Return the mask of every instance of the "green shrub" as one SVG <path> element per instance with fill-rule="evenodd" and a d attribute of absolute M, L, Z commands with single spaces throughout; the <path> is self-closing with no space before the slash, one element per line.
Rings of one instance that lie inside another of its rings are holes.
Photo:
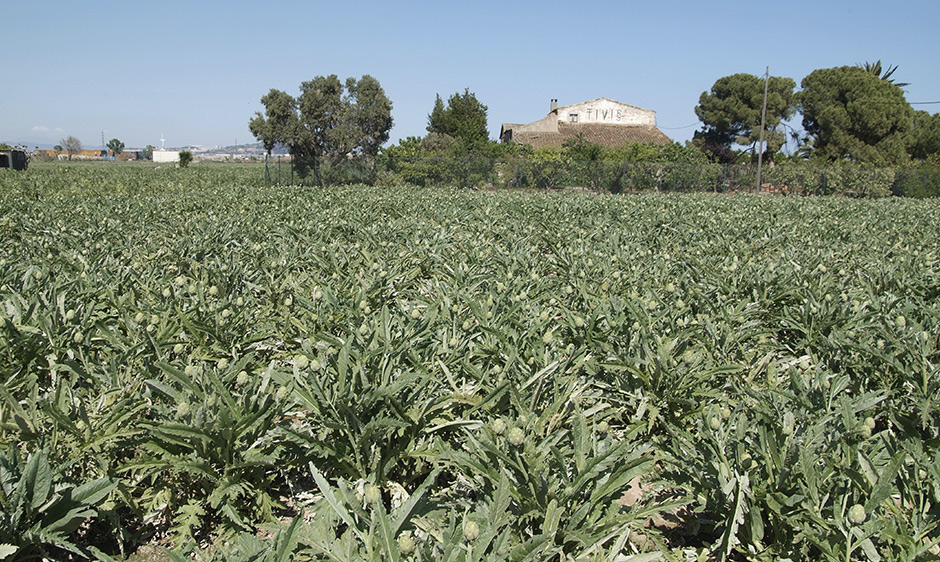
<path fill-rule="evenodd" d="M 892 191 L 896 195 L 906 197 L 919 198 L 940 197 L 940 168 L 936 167 L 926 167 L 920 167 L 902 168 L 897 171 Z"/>

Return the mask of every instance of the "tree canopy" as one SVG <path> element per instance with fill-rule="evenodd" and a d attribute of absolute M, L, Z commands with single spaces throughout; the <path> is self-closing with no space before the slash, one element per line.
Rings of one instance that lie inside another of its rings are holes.
<path fill-rule="evenodd" d="M 915 111 L 913 117 L 913 125 L 910 137 L 909 153 L 911 157 L 920 160 L 925 160 L 932 155 L 940 155 L 940 114 L 931 114 L 925 111 Z"/>
<path fill-rule="evenodd" d="M 113 138 L 107 143 L 107 147 L 112 153 L 115 157 L 121 153 L 125 147 L 125 144 L 117 138 Z"/>
<path fill-rule="evenodd" d="M 717 79 L 709 92 L 703 92 L 695 109 L 696 114 L 703 123 L 703 128 L 695 133 L 694 142 L 705 151 L 712 154 L 720 161 L 731 161 L 737 157 L 730 148 L 735 144 L 748 147 L 755 151 L 760 138 L 764 90 L 764 79 L 750 74 L 741 73 Z M 792 116 L 795 110 L 794 88 L 795 80 L 783 77 L 770 77 L 768 83 L 767 107 L 765 129 L 766 152 L 774 155 L 786 142 L 786 133 L 781 128 L 781 124 Z"/>
<path fill-rule="evenodd" d="M 900 165 L 911 159 L 926 160 L 940 153 L 940 117 L 914 110 L 906 100 L 902 89 L 907 83 L 895 82 L 893 77 L 899 66 L 884 66 L 879 62 L 815 70 L 802 80 L 800 91 L 794 93 L 795 83 L 791 78 L 770 77 L 768 83 L 767 108 L 765 129 L 766 155 L 772 155 L 785 146 L 789 135 L 800 144 L 797 154 L 802 158 L 829 161 L 845 160 L 881 166 Z M 760 134 L 761 105 L 763 100 L 763 78 L 742 73 L 719 78 L 710 90 L 702 93 L 695 111 L 704 126 L 694 134 L 692 144 L 716 160 L 726 163 L 735 162 L 741 155 L 740 146 L 754 154 Z M 800 135 L 788 122 L 798 111 L 801 116 L 804 135 Z"/>
<path fill-rule="evenodd" d="M 487 144 L 489 140 L 487 129 L 487 107 L 477 100 L 476 96 L 466 88 L 463 94 L 455 93 L 448 100 L 446 108 L 439 94 L 436 97 L 434 108 L 428 118 L 427 132 L 446 135 L 456 138 L 466 150 L 478 149 Z"/>
<path fill-rule="evenodd" d="M 579 137 L 567 142 L 561 154 L 578 161 L 654 158 L 695 161 L 696 156 L 731 164 L 747 154 L 755 160 L 762 131 L 766 144 L 764 156 L 770 159 L 792 139 L 802 144 L 794 158 L 830 161 L 844 160 L 890 167 L 911 160 L 936 160 L 940 154 L 940 116 L 914 111 L 894 77 L 898 66 L 884 66 L 879 62 L 815 70 L 802 80 L 800 92 L 792 78 L 773 76 L 767 78 L 766 112 L 763 116 L 765 77 L 742 73 L 721 77 L 700 96 L 695 111 L 702 125 L 684 151 L 662 150 L 639 146 L 603 147 Z M 249 128 L 270 154 L 277 145 L 287 146 L 301 177 L 311 170 L 322 185 L 321 164 L 330 182 L 349 180 L 348 164 L 369 164 L 370 169 L 360 168 L 358 182 L 376 176 L 375 157 L 390 137 L 392 105 L 378 81 L 369 75 L 342 81 L 334 74 L 302 82 L 297 96 L 273 88 L 261 98 L 264 109 L 249 120 Z M 382 165 L 405 167 L 407 159 L 460 157 L 466 159 L 532 155 L 532 147 L 499 143 L 488 138 L 487 109 L 468 88 L 445 99 L 439 93 L 427 118 L 427 137 L 411 137 L 384 151 Z M 802 119 L 803 135 L 798 134 L 797 111 Z M 460 181 L 472 175 L 465 164 Z"/>
<path fill-rule="evenodd" d="M 369 75 L 364 75 L 358 81 L 348 77 L 344 84 L 334 75 L 317 77 L 300 85 L 301 94 L 296 98 L 280 90 L 273 89 L 260 99 L 265 108 L 264 116 L 259 112 L 249 121 L 249 128 L 269 153 L 278 143 L 287 146 L 298 171 L 303 174 L 312 169 L 320 185 L 324 184 L 319 165 L 324 161 L 334 165 L 349 157 L 374 157 L 382 144 L 388 140 L 393 121 L 391 114 L 392 105 L 378 81 Z"/>
<path fill-rule="evenodd" d="M 810 135 L 813 154 L 830 161 L 844 159 L 883 166 L 900 164 L 908 160 L 907 146 L 913 122 L 913 111 L 899 86 L 866 69 L 852 66 L 816 70 L 803 79 L 798 97 L 804 130 Z"/>
<path fill-rule="evenodd" d="M 249 129 L 263 145 L 269 155 L 276 145 L 281 143 L 290 147 L 294 137 L 298 132 L 299 125 L 296 100 L 285 92 L 272 88 L 267 95 L 261 97 L 261 102 L 265 107 L 265 116 L 258 113 L 249 121 Z"/>
<path fill-rule="evenodd" d="M 59 141 L 64 149 L 68 154 L 69 161 L 71 160 L 73 154 L 82 150 L 82 145 L 80 140 L 76 137 L 71 135 Z"/>

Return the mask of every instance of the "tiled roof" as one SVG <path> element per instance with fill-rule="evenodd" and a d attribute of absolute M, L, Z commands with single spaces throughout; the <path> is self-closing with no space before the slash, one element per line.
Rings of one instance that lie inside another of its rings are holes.
<path fill-rule="evenodd" d="M 576 124 L 558 123 L 558 132 L 532 131 L 523 131 L 513 130 L 512 135 L 512 141 L 521 144 L 528 144 L 537 149 L 548 147 L 554 147 L 561 148 L 567 140 L 575 138 L 581 133 L 586 141 L 612 147 L 640 143 L 652 143 L 662 145 L 668 144 L 671 140 L 655 126 L 632 126 L 597 124 Z"/>

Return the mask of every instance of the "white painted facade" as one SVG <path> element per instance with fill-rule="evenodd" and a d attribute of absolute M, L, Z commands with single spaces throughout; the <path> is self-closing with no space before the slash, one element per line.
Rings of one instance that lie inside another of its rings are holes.
<path fill-rule="evenodd" d="M 628 126 L 640 126 L 655 127 L 655 111 L 649 110 L 626 104 L 607 98 L 600 98 L 558 108 L 556 101 L 552 100 L 550 112 L 543 119 L 527 124 L 503 124 L 503 130 L 512 129 L 518 132 L 528 131 L 533 132 L 557 132 L 559 124 L 579 125 L 594 124 L 602 124 Z"/>
<path fill-rule="evenodd" d="M 152 154 L 153 162 L 158 163 L 163 163 L 180 162 L 179 151 L 154 150 Z"/>
<path fill-rule="evenodd" d="M 600 98 L 593 100 L 557 108 L 556 114 L 558 122 L 573 124 L 604 124 L 634 126 L 655 126 L 655 111 L 640 108 L 605 98 Z"/>

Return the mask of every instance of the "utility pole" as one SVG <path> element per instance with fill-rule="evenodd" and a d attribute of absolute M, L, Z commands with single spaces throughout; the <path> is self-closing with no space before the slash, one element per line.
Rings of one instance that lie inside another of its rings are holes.
<path fill-rule="evenodd" d="M 759 193 L 761 188 L 762 172 L 762 158 L 764 150 L 764 138 L 768 91 L 769 77 L 769 66 L 767 66 L 765 73 L 765 83 L 761 121 L 761 128 L 759 140 L 759 150 L 757 176 L 757 192 Z"/>

